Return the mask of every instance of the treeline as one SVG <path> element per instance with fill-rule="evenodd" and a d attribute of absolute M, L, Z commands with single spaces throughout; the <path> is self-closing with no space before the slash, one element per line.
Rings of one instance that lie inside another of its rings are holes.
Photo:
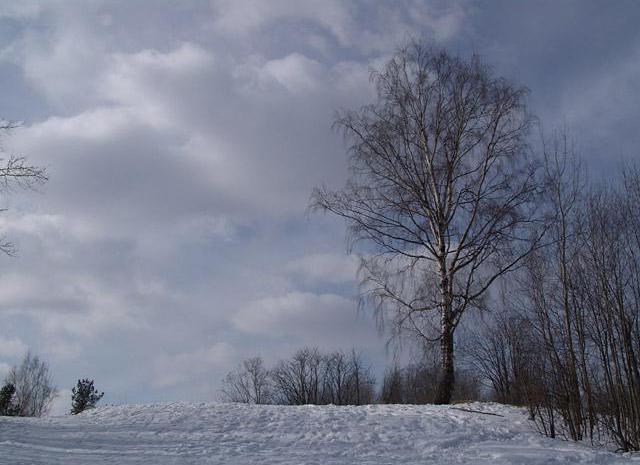
<path fill-rule="evenodd" d="M 222 396 L 224 401 L 257 404 L 300 405 L 310 404 L 359 405 L 382 403 L 426 404 L 432 402 L 439 374 L 439 366 L 436 358 L 422 357 L 420 361 L 401 366 L 397 364 L 385 371 L 382 381 L 378 383 L 370 367 L 361 353 L 354 350 L 347 352 L 341 350 L 324 353 L 315 348 L 299 349 L 292 357 L 280 361 L 271 368 L 266 367 L 261 357 L 248 358 L 236 369 L 228 373 L 222 384 Z M 481 395 L 481 386 L 478 378 L 463 370 L 457 373 L 459 384 L 454 396 L 455 400 L 478 400 Z"/>
<path fill-rule="evenodd" d="M 364 361 L 362 355 L 354 350 L 348 353 L 341 351 L 322 353 L 316 348 L 303 348 L 295 353 L 290 359 L 282 360 L 271 368 L 267 368 L 260 357 L 246 359 L 239 368 L 229 373 L 224 380 L 222 390 L 223 399 L 230 402 L 265 404 L 300 405 L 311 404 L 360 405 L 371 403 L 375 396 L 375 380 L 370 367 Z"/>
<path fill-rule="evenodd" d="M 640 353 L 640 173 L 634 169 L 624 169 L 617 185 L 593 187 L 585 182 L 579 162 L 572 156 L 566 140 L 559 140 L 546 155 L 547 184 L 554 221 L 548 233 L 548 245 L 531 254 L 505 286 L 503 311 L 496 315 L 471 347 L 474 363 L 479 372 L 490 384 L 497 400 L 527 406 L 540 431 L 549 436 L 591 441 L 596 444 L 615 444 L 620 451 L 640 450 L 640 372 L 638 364 Z"/>

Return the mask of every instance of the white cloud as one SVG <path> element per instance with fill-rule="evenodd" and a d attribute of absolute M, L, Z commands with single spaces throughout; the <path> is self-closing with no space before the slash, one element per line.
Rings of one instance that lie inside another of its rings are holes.
<path fill-rule="evenodd" d="M 272 78 L 291 92 L 305 92 L 312 91 L 319 86 L 322 76 L 324 70 L 321 64 L 298 53 L 294 53 L 280 59 L 271 60 L 266 63 L 263 68 L 263 72 L 268 76 Z"/>
<path fill-rule="evenodd" d="M 69 274 L 62 275 L 58 274 L 33 272 L 29 274 L 12 273 L 4 276 L 4 285 L 0 290 L 0 315 L 4 317 L 30 315 L 46 334 L 87 338 L 114 328 L 122 330 L 139 327 L 141 323 L 135 315 L 135 309 L 130 308 L 130 304 L 126 304 L 127 296 L 108 287 L 104 283 L 86 276 Z"/>
<path fill-rule="evenodd" d="M 28 351 L 28 347 L 20 338 L 16 337 L 12 337 L 4 336 L 0 334 L 0 357 L 4 358 L 17 359 L 21 357 Z"/>
<path fill-rule="evenodd" d="M 286 266 L 286 270 L 293 275 L 302 277 L 306 282 L 325 283 L 351 283 L 356 280 L 359 263 L 358 258 L 353 255 L 340 255 L 333 253 L 319 253 L 309 255 L 290 261 Z"/>
<path fill-rule="evenodd" d="M 46 98 L 49 102 L 62 110 L 77 109 L 96 100 L 97 86 L 105 66 L 105 57 L 106 45 L 96 30 L 91 30 L 93 26 L 84 21 L 92 16 L 84 16 L 75 8 L 56 8 L 51 4 L 43 7 L 34 18 L 34 28 L 27 28 L 19 39 L 15 41 L 12 50 L 12 59 L 22 67 L 26 80 Z"/>
<path fill-rule="evenodd" d="M 135 110 L 137 114 L 147 122 L 159 127 L 171 125 L 188 130 L 188 125 L 175 116 L 176 106 L 180 104 L 179 96 L 189 92 L 193 86 L 200 88 L 200 84 L 213 76 L 216 70 L 214 58 L 212 54 L 196 44 L 185 42 L 166 52 L 151 49 L 147 49 L 133 53 L 114 53 L 110 56 L 108 64 L 98 90 L 106 100 Z"/>
<path fill-rule="evenodd" d="M 161 355 L 154 360 L 154 375 L 153 384 L 158 388 L 170 387 L 191 382 L 197 378 L 209 376 L 214 372 L 229 368 L 235 352 L 233 348 L 229 344 L 221 342 L 208 347 L 189 352 L 183 352 L 171 355 Z"/>
<path fill-rule="evenodd" d="M 0 362 L 0 379 L 4 380 L 7 375 L 11 369 L 11 365 L 8 365 L 10 364 L 4 362 Z"/>
<path fill-rule="evenodd" d="M 301 2 L 294 0 L 276 0 L 269 2 L 265 2 L 258 0 L 212 0 L 215 19 L 212 27 L 227 33 L 244 35 L 254 33 L 273 21 L 290 19 L 317 23 L 330 32 L 343 44 L 348 43 L 352 22 L 352 14 L 348 5 L 337 0 L 313 0 Z"/>
<path fill-rule="evenodd" d="M 19 19 L 32 18 L 38 15 L 42 9 L 42 4 L 36 0 L 26 0 L 19 2 L 3 2 L 0 6 L 0 17 Z"/>
<path fill-rule="evenodd" d="M 318 334 L 327 329 L 338 327 L 345 322 L 354 320 L 356 315 L 354 300 L 333 294 L 317 294 L 294 291 L 281 296 L 264 298 L 251 302 L 242 308 L 234 315 L 232 320 L 237 328 L 247 333 L 274 336 L 303 336 L 312 333 Z"/>
<path fill-rule="evenodd" d="M 448 2 L 443 6 L 436 1 L 406 0 L 400 2 L 371 4 L 363 1 L 347 3 L 337 0 L 308 0 L 303 2 L 294 0 L 275 0 L 268 2 L 257 0 L 212 0 L 214 19 L 210 30 L 241 37 L 255 36 L 263 37 L 270 26 L 290 22 L 295 22 L 299 26 L 295 30 L 298 41 L 305 40 L 321 50 L 326 47 L 326 42 L 318 37 L 317 28 L 328 35 L 342 47 L 349 47 L 369 53 L 393 50 L 399 42 L 413 36 L 427 35 L 438 41 L 446 41 L 452 38 L 461 30 L 465 17 L 463 6 L 457 2 Z"/>

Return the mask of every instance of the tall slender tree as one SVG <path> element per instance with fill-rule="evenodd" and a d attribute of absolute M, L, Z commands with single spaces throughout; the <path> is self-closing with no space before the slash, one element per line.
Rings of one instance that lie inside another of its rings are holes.
<path fill-rule="evenodd" d="M 477 56 L 467 60 L 413 42 L 396 53 L 383 69 L 371 74 L 377 90 L 377 101 L 359 110 L 342 113 L 334 124 L 344 132 L 349 145 L 351 175 L 345 187 L 337 192 L 320 187 L 312 193 L 311 207 L 335 213 L 349 221 L 352 240 L 370 245 L 362 251 L 362 288 L 385 318 L 391 312 L 394 328 L 400 333 L 410 332 L 424 338 L 439 341 L 441 356 L 441 372 L 435 402 L 449 404 L 454 386 L 454 334 L 464 314 L 471 308 L 482 308 L 489 289 L 496 279 L 517 267 L 526 256 L 539 245 L 544 230 L 537 200 L 542 190 L 537 166 L 528 155 L 527 136 L 533 120 L 526 108 L 527 90 L 493 75 Z"/>

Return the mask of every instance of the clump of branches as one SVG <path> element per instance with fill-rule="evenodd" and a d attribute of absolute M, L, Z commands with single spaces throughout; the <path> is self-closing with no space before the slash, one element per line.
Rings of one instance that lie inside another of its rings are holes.
<path fill-rule="evenodd" d="M 24 157 L 16 155 L 10 154 L 6 156 L 1 143 L 1 138 L 7 135 L 14 129 L 19 126 L 14 123 L 0 120 L 0 194 L 9 194 L 16 190 L 27 189 L 31 189 L 46 182 L 48 177 L 44 168 L 32 165 Z M 16 252 L 16 246 L 7 238 L 2 237 L 0 240 L 0 251 L 8 255 L 14 255 Z"/>
<path fill-rule="evenodd" d="M 433 345 L 425 345 L 418 359 L 401 366 L 398 362 L 385 370 L 378 396 L 378 402 L 386 404 L 431 404 L 437 390 L 441 367 Z M 464 368 L 460 365 L 456 370 L 456 386 L 452 395 L 452 401 L 456 402 L 477 400 L 481 398 L 481 387 L 479 378 L 474 374 L 473 367 Z"/>
<path fill-rule="evenodd" d="M 9 396 L 5 393 L 9 399 L 7 407 L 12 415 L 32 417 L 45 415 L 58 391 L 53 384 L 48 364 L 37 356 L 33 356 L 29 351 L 20 364 L 11 368 L 5 380 L 5 387 L 14 392 Z"/>
<path fill-rule="evenodd" d="M 475 373 L 479 374 L 482 380 L 489 390 L 489 398 L 497 402 L 518 405 L 527 405 L 536 386 L 539 371 L 534 368 L 536 362 L 535 343 L 533 339 L 532 326 L 528 318 L 521 315 L 514 311 L 507 311 L 503 310 L 496 313 L 484 324 L 481 332 L 471 337 L 466 349 Z"/>
<path fill-rule="evenodd" d="M 563 136 L 555 139 L 545 147 L 547 204 L 554 217 L 553 227 L 549 231 L 550 244 L 527 257 L 525 265 L 512 280 L 507 300 L 513 311 L 505 318 L 496 318 L 476 346 L 476 363 L 500 400 L 527 405 L 540 431 L 549 436 L 588 441 L 600 444 L 615 444 L 620 451 L 640 450 L 640 370 L 638 364 L 640 353 L 640 173 L 635 168 L 624 168 L 619 187 L 588 185 L 585 181 L 583 171 L 568 139 Z"/>
<path fill-rule="evenodd" d="M 254 357 L 243 361 L 241 365 L 237 369 L 230 372 L 225 377 L 221 391 L 223 397 L 226 401 L 231 402 L 254 404 L 264 404 L 271 403 L 272 397 L 271 385 L 268 378 L 269 374 L 261 357 Z"/>
<path fill-rule="evenodd" d="M 221 391 L 224 401 L 258 404 L 271 404 L 294 405 L 314 404 L 359 405 L 371 403 L 374 399 L 375 381 L 370 368 L 359 353 L 354 350 L 348 353 L 341 351 L 322 353 L 316 348 L 303 348 L 295 353 L 291 358 L 279 361 L 272 369 L 267 369 L 259 356 L 245 360 L 239 368 L 231 372 L 225 377 Z"/>

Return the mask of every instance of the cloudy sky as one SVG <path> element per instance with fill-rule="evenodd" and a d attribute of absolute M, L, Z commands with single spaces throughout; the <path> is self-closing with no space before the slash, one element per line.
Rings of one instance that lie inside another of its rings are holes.
<path fill-rule="evenodd" d="M 640 2 L 539 1 L 535 2 L 273 0 L 149 1 L 0 2 L 0 118 L 22 122 L 22 127 L 1 141 L 5 155 L 15 152 L 48 169 L 50 181 L 37 191 L 1 197 L 0 230 L 20 247 L 17 258 L 0 257 L 0 373 L 17 361 L 28 348 L 48 359 L 59 388 L 68 390 L 79 377 L 93 377 L 112 403 L 172 400 L 215 400 L 222 376 L 245 357 L 260 353 L 269 361 L 285 356 L 304 345 L 362 349 L 378 368 L 386 364 L 385 337 L 378 334 L 371 318 L 356 311 L 356 261 L 346 255 L 344 224 L 332 218 L 306 212 L 310 190 L 321 183 L 337 187 L 345 181 L 344 144 L 330 128 L 336 109 L 358 107 L 374 99 L 368 76 L 408 37 L 422 37 L 463 56 L 478 52 L 498 73 L 531 88 L 530 104 L 547 129 L 568 126 L 592 171 L 604 177 L 623 159 L 640 161 Z"/>

